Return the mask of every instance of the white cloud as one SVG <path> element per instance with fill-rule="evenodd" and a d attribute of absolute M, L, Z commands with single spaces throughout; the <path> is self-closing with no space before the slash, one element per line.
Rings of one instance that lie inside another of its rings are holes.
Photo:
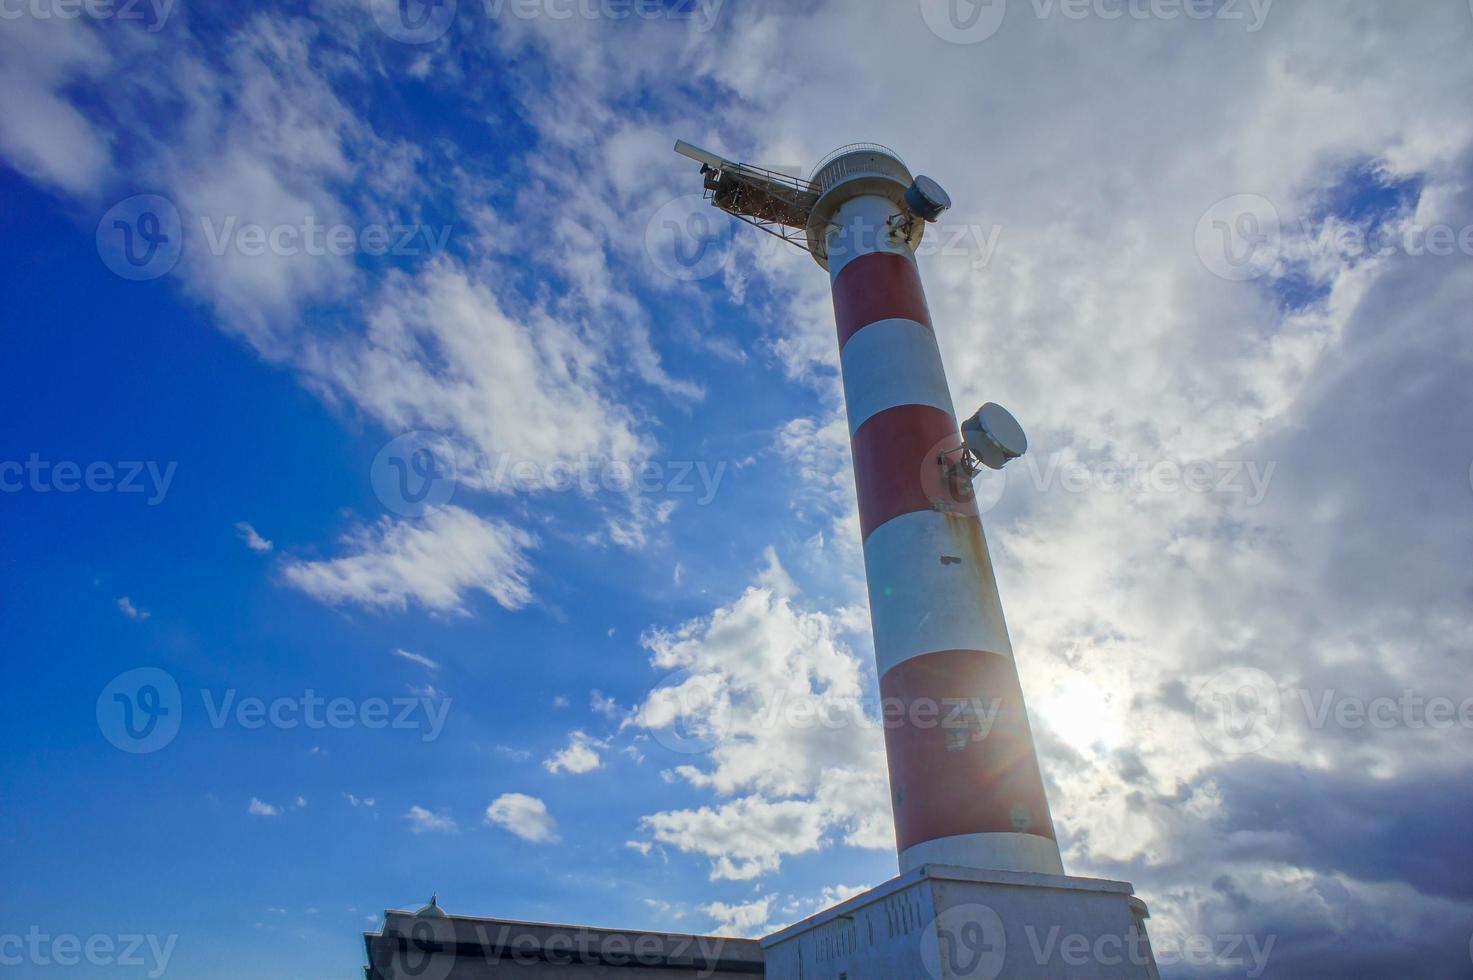
<path fill-rule="evenodd" d="M 361 798 L 349 793 L 344 793 L 343 797 L 354 809 L 359 807 L 372 809 L 375 805 L 375 798 Z"/>
<path fill-rule="evenodd" d="M 553 843 L 558 841 L 557 825 L 543 801 L 535 797 L 519 793 L 504 793 L 487 807 L 485 816 L 488 823 L 503 827 L 522 839 L 535 843 Z"/>
<path fill-rule="evenodd" d="M 616 719 L 621 712 L 617 702 L 611 697 L 605 695 L 600 691 L 596 689 L 590 692 L 590 707 L 596 713 L 608 719 Z"/>
<path fill-rule="evenodd" d="M 432 671 L 437 671 L 440 665 L 437 662 L 426 656 L 401 649 L 395 649 L 392 655 L 424 667 Z"/>
<path fill-rule="evenodd" d="M 467 592 L 483 591 L 508 610 L 524 606 L 533 598 L 527 580 L 531 567 L 525 553 L 537 543 L 534 535 L 505 523 L 483 519 L 456 506 L 443 506 L 427 512 L 421 520 L 395 520 L 385 517 L 375 525 L 358 528 L 343 539 L 352 554 L 325 561 L 288 560 L 283 569 L 289 583 L 328 604 L 354 603 L 373 608 L 405 608 L 411 599 L 434 612 L 465 613 L 463 602 Z"/>
<path fill-rule="evenodd" d="M 555 753 L 543 762 L 543 767 L 551 773 L 585 774 L 601 767 L 602 761 L 597 750 L 604 745 L 581 731 L 574 731 L 570 736 L 569 745 Z"/>
<path fill-rule="evenodd" d="M 709 915 L 715 924 L 714 934 L 747 938 L 761 937 L 773 931 L 769 920 L 774 896 L 766 896 L 747 903 L 732 904 L 716 902 L 700 906 L 700 910 Z"/>
<path fill-rule="evenodd" d="M 227 70 L 218 71 L 197 60 L 187 49 L 155 52 L 151 62 L 156 77 L 172 82 L 180 93 L 177 129 L 150 164 L 166 175 L 166 191 L 195 235 L 179 265 L 188 289 L 213 306 L 223 326 L 240 333 L 270 358 L 289 357 L 299 314 L 307 305 L 345 299 L 358 279 L 352 257 L 329 251 L 248 250 L 231 244 L 212 248 L 207 236 L 220 236 L 226 227 L 301 228 L 309 216 L 323 225 L 355 222 L 354 207 L 339 195 L 357 174 L 360 159 L 378 159 L 387 172 L 397 154 L 354 115 L 334 91 L 334 82 L 364 70 L 351 62 L 313 57 L 322 29 L 307 19 L 279 17 L 262 11 L 218 45 Z M 132 102 L 118 108 L 125 116 L 138 109 Z M 416 185 L 403 180 L 402 191 Z"/>
<path fill-rule="evenodd" d="M 679 920 L 684 918 L 686 914 L 685 910 L 680 906 L 668 901 L 650 898 L 643 898 L 642 902 L 646 907 L 662 915 L 674 920 Z"/>
<path fill-rule="evenodd" d="M 870 890 L 874 886 L 870 885 L 849 886 L 839 884 L 830 886 L 825 886 L 822 890 L 818 902 L 819 909 L 827 908 Z"/>
<path fill-rule="evenodd" d="M 120 612 L 128 618 L 137 621 L 143 621 L 149 619 L 151 614 L 147 611 L 136 606 L 127 596 L 116 598 L 116 605 Z"/>
<path fill-rule="evenodd" d="M 248 805 L 248 813 L 252 815 L 266 817 L 276 817 L 281 815 L 283 811 L 281 807 L 264 802 L 257 798 L 252 797 Z"/>
<path fill-rule="evenodd" d="M 853 609 L 818 612 L 795 605 L 795 584 L 769 549 L 758 581 L 731 604 L 673 631 L 651 630 L 644 638 L 655 668 L 673 678 L 650 693 L 626 723 L 673 745 L 711 748 L 702 756 L 688 756 L 667 775 L 731 799 L 712 807 L 656 813 L 643 818 L 642 826 L 657 841 L 710 857 L 712 878 L 748 879 L 778 870 L 782 857 L 817 850 L 832 839 L 867 848 L 893 848 L 881 729 L 864 714 L 865 669 L 841 639 L 863 624 Z"/>
<path fill-rule="evenodd" d="M 437 813 L 417 805 L 412 805 L 404 815 L 404 819 L 408 821 L 412 832 L 416 834 L 431 833 L 439 833 L 452 834 L 458 832 L 458 827 L 455 821 L 444 811 Z"/>
<path fill-rule="evenodd" d="M 455 433 L 467 443 L 467 453 L 457 461 L 457 477 L 470 485 L 495 492 L 562 486 L 568 466 L 588 458 L 611 459 L 636 465 L 649 456 L 651 442 L 635 432 L 633 416 L 605 393 L 604 367 L 596 347 L 573 326 L 540 309 L 524 309 L 515 317 L 506 313 L 496 295 L 466 269 L 444 260 L 429 265 L 416 277 L 389 275 L 369 315 L 367 334 L 331 345 L 309 344 L 304 365 L 318 383 L 348 396 L 391 432 L 425 429 Z"/>
<path fill-rule="evenodd" d="M 272 542 L 262 537 L 251 524 L 244 522 L 236 522 L 235 528 L 239 536 L 249 549 L 258 553 L 269 553 L 273 548 Z"/>
<path fill-rule="evenodd" d="M 84 23 L 24 16 L 6 19 L 5 31 L 0 36 L 0 87 L 8 94 L 0 106 L 0 149 L 22 173 L 74 193 L 90 194 L 109 172 L 111 154 L 107 135 L 99 130 L 63 94 L 69 84 L 103 74 L 113 60 L 108 50 Z"/>
<path fill-rule="evenodd" d="M 657 813 L 642 818 L 641 825 L 658 841 L 688 852 L 701 854 L 711 858 L 711 879 L 749 880 L 779 870 L 783 856 L 814 852 L 821 846 L 828 817 L 822 806 L 805 800 L 769 801 L 757 796 L 747 796 L 719 806 Z"/>
<path fill-rule="evenodd" d="M 798 593 L 798 587 L 779 561 L 775 548 L 768 545 L 763 555 L 766 566 L 757 576 L 754 583 L 756 587 L 764 590 L 779 599 L 790 599 Z"/>

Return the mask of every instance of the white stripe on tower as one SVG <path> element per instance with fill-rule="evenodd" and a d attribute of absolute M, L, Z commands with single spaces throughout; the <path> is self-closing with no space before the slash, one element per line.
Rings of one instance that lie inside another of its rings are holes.
<path fill-rule="evenodd" d="M 915 404 L 932 406 L 950 415 L 955 415 L 938 347 L 931 329 L 913 320 L 893 318 L 868 324 L 845 343 L 841 356 L 844 386 L 851 436 L 866 421 L 879 412 L 897 405 Z"/>
<path fill-rule="evenodd" d="M 864 543 L 864 554 L 871 595 L 871 612 L 879 676 L 908 659 L 939 650 L 985 650 L 1011 658 L 1012 652 L 990 562 L 976 551 L 952 555 L 958 541 L 967 539 L 958 533 L 958 522 L 976 526 L 974 518 L 958 518 L 929 509 L 899 516 L 874 529 Z"/>
<path fill-rule="evenodd" d="M 937 456 L 960 445 L 958 427 L 913 254 L 906 241 L 886 234 L 886 220 L 897 207 L 881 195 L 861 195 L 842 203 L 834 217 L 829 256 L 882 698 L 904 707 L 898 722 L 885 727 L 901 871 L 929 862 L 1055 874 L 1063 871 L 982 527 L 967 485 L 946 480 Z"/>

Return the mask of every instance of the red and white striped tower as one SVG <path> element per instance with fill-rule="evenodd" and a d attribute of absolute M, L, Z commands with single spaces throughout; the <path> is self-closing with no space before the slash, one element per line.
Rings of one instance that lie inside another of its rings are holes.
<path fill-rule="evenodd" d="M 914 178 L 896 153 L 875 144 L 847 145 L 821 161 L 810 182 L 723 158 L 680 141 L 675 151 L 700 163 L 712 204 L 810 252 L 831 277 L 864 549 L 901 872 L 927 864 L 1060 874 L 1063 870 L 990 558 L 966 468 L 960 464 L 963 445 L 914 254 L 925 228 L 950 202 L 929 178 Z M 997 467 L 1021 447 L 988 462 Z"/>
<path fill-rule="evenodd" d="M 914 254 L 924 223 L 906 210 L 904 195 L 913 178 L 897 157 L 880 147 L 860 145 L 834 153 L 814 174 L 817 197 L 809 223 L 811 245 L 831 275 L 881 695 L 886 705 L 886 743 L 901 872 L 929 864 L 1062 874 L 1063 869 L 983 529 L 966 475 L 947 471 L 963 445 Z"/>

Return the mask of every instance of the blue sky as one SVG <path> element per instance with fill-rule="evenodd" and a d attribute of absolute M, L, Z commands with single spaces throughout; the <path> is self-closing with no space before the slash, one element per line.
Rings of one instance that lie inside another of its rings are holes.
<path fill-rule="evenodd" d="M 700 932 L 761 935 L 895 872 L 868 624 L 826 278 L 807 256 L 700 209 L 698 173 L 669 150 L 677 137 L 769 166 L 802 169 L 851 140 L 883 141 L 946 186 L 958 205 L 926 241 L 921 264 L 958 409 L 997 399 L 1024 420 L 1032 446 L 985 517 L 1068 870 L 1134 881 L 1161 951 L 1197 936 L 1274 940 L 1267 976 L 1468 975 L 1473 892 L 1440 869 L 1467 864 L 1468 652 L 1470 457 L 1466 436 L 1473 242 L 1473 11 L 1457 0 L 1410 13 L 1367 3 L 1254 7 L 1263 20 L 1101 16 L 1016 1 L 989 35 L 945 19 L 941 4 L 679 4 L 616 20 L 601 5 L 498 8 L 463 1 L 436 36 L 399 40 L 359 3 L 196 7 L 181 1 L 153 20 L 61 19 L 43 2 L 0 24 L 0 246 L 8 276 L 0 335 L 0 624 L 6 644 L 2 934 L 172 938 L 166 976 L 356 976 L 364 928 L 436 891 L 451 912 Z M 1448 726 L 1397 705 L 1384 725 L 1356 724 L 1352 713 L 1409 691 L 1453 705 Z M 123 726 L 145 686 L 171 711 L 151 752 Z M 394 491 L 427 446 L 440 469 L 424 503 Z M 31 956 L 14 975 L 149 975 L 147 966 L 47 967 Z M 342 728 L 293 724 L 311 697 L 340 704 Z M 1176 962 L 1174 976 L 1248 976 L 1246 966 Z M 806 724 L 792 709 L 830 705 L 837 725 Z M 253 698 L 279 720 L 252 721 Z"/>

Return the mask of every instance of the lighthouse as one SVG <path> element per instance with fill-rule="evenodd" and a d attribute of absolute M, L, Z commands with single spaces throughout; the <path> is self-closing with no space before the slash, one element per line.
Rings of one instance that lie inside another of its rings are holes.
<path fill-rule="evenodd" d="M 802 221 L 803 244 L 831 280 L 881 698 L 886 706 L 886 746 L 900 871 L 932 864 L 1059 874 L 1064 873 L 981 519 L 971 493 L 969 466 L 1004 464 L 1026 446 L 1021 429 L 1001 407 L 991 406 L 969 420 L 967 440 L 956 415 L 915 255 L 928 222 L 938 219 L 951 202 L 935 180 L 913 176 L 896 153 L 876 144 L 847 145 L 821 160 L 808 184 L 731 163 L 683 143 L 676 150 L 702 162 L 715 204 L 763 226 Z"/>
<path fill-rule="evenodd" d="M 1027 450 L 1023 429 L 1005 408 L 990 402 L 959 423 L 916 258 L 925 230 L 951 207 L 950 197 L 933 178 L 913 174 L 895 151 L 874 143 L 847 144 L 822 159 L 807 180 L 725 158 L 681 141 L 675 152 L 700 163 L 706 194 L 716 208 L 806 251 L 830 277 L 884 725 L 899 876 L 762 940 L 768 976 L 840 979 L 851 977 L 1157 977 L 1144 923 L 1148 912 L 1129 884 L 1065 875 L 991 559 L 970 480 L 984 468 L 1000 469 Z M 1037 937 L 1052 932 L 1084 937 L 1091 949 L 1120 951 L 1074 964 L 1038 952 Z"/>

